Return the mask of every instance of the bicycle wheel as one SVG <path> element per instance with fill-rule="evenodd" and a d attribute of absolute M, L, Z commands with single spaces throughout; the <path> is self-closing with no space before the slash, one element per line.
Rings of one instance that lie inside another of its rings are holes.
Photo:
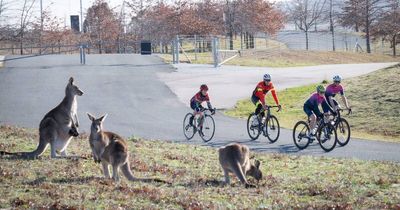
<path fill-rule="evenodd" d="M 322 149 L 326 152 L 333 150 L 336 145 L 337 139 L 337 135 L 335 127 L 329 123 L 325 124 L 326 123 L 322 123 L 318 128 L 317 134 L 317 138 Z"/>
<path fill-rule="evenodd" d="M 270 116 L 270 117 L 266 123 L 266 134 L 269 141 L 273 143 L 277 141 L 279 137 L 280 133 L 280 127 L 278 119 L 275 116 L 271 115 Z"/>
<path fill-rule="evenodd" d="M 190 118 L 195 116 L 191 113 L 187 113 L 185 117 L 184 116 L 183 125 L 183 132 L 187 140 L 188 140 L 192 139 L 195 133 L 195 127 L 192 125 L 190 125 Z"/>
<path fill-rule="evenodd" d="M 300 121 L 296 123 L 293 130 L 293 139 L 295 144 L 300 150 L 304 149 L 308 146 L 310 142 L 308 136 L 308 135 L 310 131 L 309 127 L 307 123 L 303 121 Z"/>
<path fill-rule="evenodd" d="M 259 136 L 261 131 L 260 130 L 259 126 L 261 122 L 260 121 L 258 118 L 258 116 L 253 113 L 249 115 L 247 122 L 247 128 L 248 134 L 251 139 L 252 140 L 256 140 Z"/>
<path fill-rule="evenodd" d="M 338 123 L 336 125 L 336 130 L 338 137 L 338 142 L 337 142 L 340 146 L 344 146 L 349 142 L 351 133 L 350 128 L 350 126 L 348 122 L 344 118 L 340 118 Z"/>
<path fill-rule="evenodd" d="M 200 137 L 204 140 L 202 141 L 207 142 L 209 141 L 213 138 L 215 131 L 215 123 L 213 117 L 209 115 L 205 115 L 205 116 L 202 123 L 202 127 L 200 131 L 199 130 Z"/>

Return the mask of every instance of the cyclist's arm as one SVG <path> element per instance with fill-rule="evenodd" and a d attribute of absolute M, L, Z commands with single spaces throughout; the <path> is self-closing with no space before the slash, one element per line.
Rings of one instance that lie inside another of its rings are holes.
<path fill-rule="evenodd" d="M 348 103 L 347 97 L 343 94 L 344 95 L 341 95 L 342 100 L 348 110 L 350 107 Z"/>
<path fill-rule="evenodd" d="M 276 104 L 277 105 L 279 105 L 279 101 L 277 96 L 276 91 L 277 90 L 273 89 L 272 88 L 271 93 Z"/>
<path fill-rule="evenodd" d="M 211 101 L 207 101 L 207 103 L 208 109 L 212 110 L 213 108 L 210 102 Z"/>

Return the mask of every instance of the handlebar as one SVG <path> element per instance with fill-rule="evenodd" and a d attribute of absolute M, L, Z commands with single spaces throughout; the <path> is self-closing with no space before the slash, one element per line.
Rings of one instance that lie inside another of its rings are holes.
<path fill-rule="evenodd" d="M 348 111 L 347 115 L 353 114 L 352 113 L 352 109 L 350 108 L 351 109 L 347 108 L 342 109 L 344 108 L 338 108 L 337 111 L 342 111 L 347 110 Z"/>
<path fill-rule="evenodd" d="M 205 108 L 201 110 L 202 112 L 209 111 L 211 112 L 211 115 L 214 115 L 217 109 L 215 108 L 211 109 Z"/>

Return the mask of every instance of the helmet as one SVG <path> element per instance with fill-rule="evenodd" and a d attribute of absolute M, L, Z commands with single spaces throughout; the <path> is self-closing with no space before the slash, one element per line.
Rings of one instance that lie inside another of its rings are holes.
<path fill-rule="evenodd" d="M 320 84 L 321 85 L 317 85 L 316 88 L 317 92 L 322 93 L 326 92 L 325 91 L 325 87 L 324 86 Z"/>
<path fill-rule="evenodd" d="M 263 79 L 265 81 L 271 81 L 271 76 L 268 74 L 264 74 Z"/>
<path fill-rule="evenodd" d="M 342 78 L 338 75 L 336 75 L 333 77 L 333 81 L 336 82 L 341 82 Z"/>
<path fill-rule="evenodd" d="M 202 84 L 200 87 L 200 91 L 204 90 L 208 91 L 208 86 L 206 84 Z"/>

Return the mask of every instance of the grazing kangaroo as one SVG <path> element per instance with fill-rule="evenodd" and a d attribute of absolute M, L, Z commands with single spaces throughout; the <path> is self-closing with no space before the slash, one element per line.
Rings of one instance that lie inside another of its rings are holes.
<path fill-rule="evenodd" d="M 89 113 L 87 113 L 88 117 L 92 121 L 91 128 L 91 132 L 89 138 L 90 147 L 91 147 L 94 160 L 96 163 L 102 162 L 103 172 L 106 178 L 111 178 L 109 171 L 109 165 L 112 165 L 113 174 L 112 178 L 117 182 L 119 182 L 119 178 L 118 171 L 120 167 L 125 177 L 130 181 L 136 181 L 153 182 L 151 181 L 166 183 L 168 183 L 164 181 L 159 179 L 143 179 L 135 178 L 131 170 L 130 171 L 129 156 L 127 142 L 123 138 L 116 134 L 112 132 L 103 131 L 103 127 L 102 125 L 107 114 L 97 119 Z"/>
<path fill-rule="evenodd" d="M 235 143 L 234 144 L 230 144 L 226 146 L 219 149 L 219 161 L 224 172 L 225 178 L 225 183 L 230 184 L 229 173 L 234 173 L 238 178 L 245 186 L 246 188 L 251 187 L 256 187 L 248 183 L 246 179 L 245 175 L 249 175 L 253 177 L 258 181 L 262 178 L 262 173 L 259 168 L 260 166 L 260 161 L 256 160 L 252 161 L 250 158 L 249 147 Z"/>
<path fill-rule="evenodd" d="M 46 149 L 50 143 L 51 149 L 51 158 L 56 158 L 58 151 L 63 156 L 67 156 L 67 152 L 66 149 L 71 140 L 73 136 L 79 136 L 78 130 L 79 124 L 77 114 L 77 101 L 76 96 L 82 96 L 83 92 L 74 84 L 74 80 L 71 76 L 65 89 L 65 96 L 61 103 L 53 109 L 47 113 L 41 121 L 39 127 L 39 144 L 37 147 L 37 149 L 31 152 L 20 152 L 12 153 L 1 151 L 0 154 L 3 155 L 15 155 L 20 156 L 24 158 L 36 158 L 42 154 Z"/>

